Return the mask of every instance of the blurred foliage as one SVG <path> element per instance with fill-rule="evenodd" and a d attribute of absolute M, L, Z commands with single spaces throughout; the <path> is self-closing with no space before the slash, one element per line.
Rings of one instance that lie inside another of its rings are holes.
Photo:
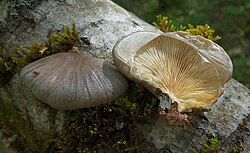
<path fill-rule="evenodd" d="M 216 42 L 219 44 L 225 49 L 232 59 L 234 66 L 234 77 L 245 85 L 250 88 L 250 65 L 249 67 L 250 55 L 250 1 L 244 0 L 236 0 L 238 1 L 228 0 L 213 1 L 205 0 L 188 0 L 184 1 L 180 0 L 119 0 L 112 0 L 121 6 L 134 13 L 141 18 L 147 22 L 151 23 L 156 21 L 155 17 L 159 14 L 170 17 L 167 20 L 171 20 L 173 25 L 180 28 L 180 25 L 185 25 L 192 24 L 195 28 L 197 24 L 198 25 L 209 25 L 216 30 L 216 34 L 221 36 L 221 39 Z"/>
<path fill-rule="evenodd" d="M 179 25 L 181 26 L 177 27 L 174 25 L 173 25 L 171 20 L 170 19 L 169 21 L 167 16 L 157 15 L 157 22 L 153 22 L 153 25 L 157 28 L 164 32 L 184 31 L 185 31 L 192 35 L 199 35 L 204 37 L 205 38 L 209 39 L 213 41 L 215 41 L 222 38 L 217 35 L 218 36 L 213 36 L 213 35 L 215 31 L 214 29 L 210 28 L 210 26 L 206 24 L 204 25 L 199 25 L 195 27 L 191 24 L 188 24 L 188 26 Z"/>

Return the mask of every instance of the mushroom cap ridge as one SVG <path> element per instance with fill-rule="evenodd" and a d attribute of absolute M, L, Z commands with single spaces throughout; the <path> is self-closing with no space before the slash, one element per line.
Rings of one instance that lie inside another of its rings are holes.
<path fill-rule="evenodd" d="M 208 109 L 211 104 L 215 102 L 222 93 L 224 84 L 229 80 L 232 74 L 232 64 L 230 59 L 223 49 L 218 45 L 211 41 L 199 36 L 191 36 L 184 32 L 171 32 L 162 34 L 151 32 L 136 32 L 120 40 L 114 48 L 113 53 L 114 62 L 121 72 L 125 74 L 128 77 L 144 86 L 150 91 L 157 96 L 156 91 L 158 89 L 169 95 L 171 100 L 178 102 L 178 110 L 181 112 L 190 112 L 193 108 L 204 109 Z M 194 64 L 182 62 L 184 61 L 196 63 L 194 68 Z M 194 77 L 192 73 L 197 73 Z M 195 94 L 200 95 L 198 98 Z M 191 86 L 192 82 L 196 82 Z M 171 73 L 166 72 L 171 70 Z M 125 69 L 123 65 L 127 66 Z"/>
<path fill-rule="evenodd" d="M 83 108 L 93 107 L 110 102 L 121 96 L 126 92 L 128 85 L 126 78 L 119 72 L 115 66 L 101 59 L 91 57 L 81 53 L 75 52 L 62 52 L 64 53 L 59 53 L 43 58 L 28 65 L 23 68 L 20 73 L 20 78 L 23 84 L 31 90 L 35 97 L 44 102 L 57 109 L 64 110 L 71 110 Z"/>

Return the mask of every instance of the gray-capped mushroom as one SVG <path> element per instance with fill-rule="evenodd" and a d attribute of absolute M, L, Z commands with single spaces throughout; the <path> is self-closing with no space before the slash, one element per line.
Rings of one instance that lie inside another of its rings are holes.
<path fill-rule="evenodd" d="M 223 91 L 224 84 L 231 78 L 233 69 L 232 63 L 229 57 L 223 49 L 223 48 L 210 40 L 207 39 L 200 36 L 192 36 L 185 32 L 153 33 L 155 32 L 137 32 L 123 38 L 117 42 L 113 50 L 113 59 L 115 64 L 121 72 L 129 78 L 144 86 L 161 100 L 160 105 L 163 110 L 171 108 L 173 103 L 177 103 L 176 109 L 181 113 L 186 112 L 190 112 L 194 109 L 208 110 L 210 105 L 214 103 L 219 98 Z"/>
<path fill-rule="evenodd" d="M 115 66 L 101 59 L 91 57 L 79 52 L 75 47 L 74 50 L 75 51 L 58 53 L 41 59 L 34 62 L 26 66 L 21 70 L 20 74 L 20 78 L 23 84 L 28 87 L 37 98 L 43 102 L 48 104 L 53 107 L 60 110 L 72 110 L 76 109 L 92 107 L 110 102 L 123 95 L 126 91 L 128 87 L 127 79 L 119 72 Z"/>

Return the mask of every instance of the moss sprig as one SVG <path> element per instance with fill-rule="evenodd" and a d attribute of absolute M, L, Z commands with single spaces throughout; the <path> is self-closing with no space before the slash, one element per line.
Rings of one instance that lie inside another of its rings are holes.
<path fill-rule="evenodd" d="M 76 45 L 78 38 L 78 32 L 76 30 L 76 24 L 74 21 L 72 24 L 71 30 L 69 26 L 65 26 L 64 30 L 61 32 L 51 34 L 51 36 L 49 38 L 47 43 L 48 51 L 52 53 L 52 54 L 56 52 L 67 51 L 71 49 L 72 47 Z"/>
<path fill-rule="evenodd" d="M 203 37 L 211 40 L 214 41 L 221 39 L 220 35 L 219 37 L 218 35 L 214 36 L 215 30 L 211 28 L 208 24 L 203 25 L 193 26 L 192 24 L 188 24 L 187 26 L 180 25 L 179 27 L 175 26 L 171 20 L 169 20 L 167 16 L 162 16 L 161 14 L 156 16 L 156 22 L 153 22 L 153 25 L 157 28 L 164 32 L 184 31 L 185 31 L 192 35 L 199 35 Z"/>
<path fill-rule="evenodd" d="M 199 35 L 203 37 L 211 40 L 214 41 L 221 39 L 221 37 L 217 35 L 215 36 L 212 35 L 214 34 L 215 30 L 211 28 L 208 24 L 203 25 L 199 25 L 195 27 L 193 26 L 194 25 L 188 24 L 188 28 L 185 29 L 185 31 L 192 35 Z"/>
<path fill-rule="evenodd" d="M 196 151 L 195 153 L 218 153 L 220 148 L 220 144 L 219 139 L 218 137 L 213 137 L 209 139 L 208 139 L 206 143 L 204 143 L 201 149 Z"/>
<path fill-rule="evenodd" d="M 47 52 L 48 48 L 46 44 L 47 43 L 40 42 L 36 42 L 29 46 L 16 47 L 14 51 L 16 54 L 15 53 L 13 57 L 12 55 L 12 58 L 15 62 L 16 63 L 21 67 L 26 65 L 38 59 L 42 58 L 48 54 Z"/>

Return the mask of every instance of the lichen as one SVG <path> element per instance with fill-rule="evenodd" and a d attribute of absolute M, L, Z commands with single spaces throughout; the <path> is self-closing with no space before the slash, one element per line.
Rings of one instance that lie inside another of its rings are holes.
<path fill-rule="evenodd" d="M 215 36 L 214 37 L 215 30 L 211 28 L 208 24 L 202 25 L 197 25 L 196 27 L 191 24 L 189 24 L 186 26 L 180 25 L 179 27 L 175 26 L 171 20 L 169 20 L 167 16 L 158 15 L 157 18 L 156 22 L 153 22 L 153 25 L 157 28 L 164 32 L 184 31 L 185 31 L 192 35 L 198 35 L 203 36 L 203 37 L 211 40 L 214 41 L 221 39 L 221 37 L 217 35 Z"/>

